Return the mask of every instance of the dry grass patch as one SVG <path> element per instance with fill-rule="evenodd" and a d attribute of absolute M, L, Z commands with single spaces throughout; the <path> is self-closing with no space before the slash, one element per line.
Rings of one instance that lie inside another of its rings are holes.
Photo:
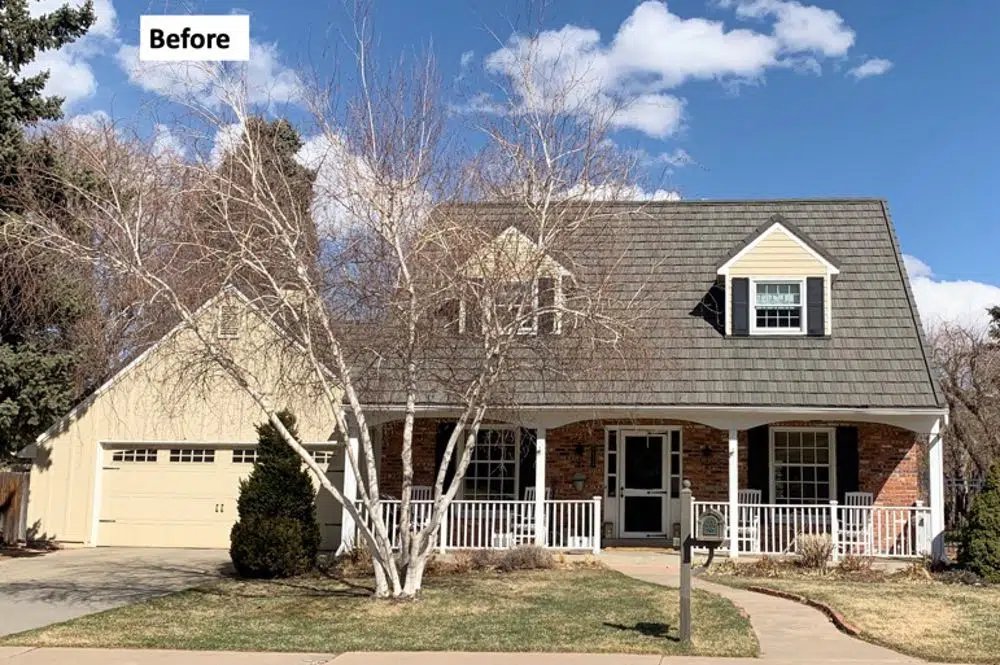
<path fill-rule="evenodd" d="M 992 663 L 1000 662 L 1000 587 L 990 587 L 947 584 L 910 572 L 862 580 L 850 580 L 836 574 L 792 575 L 784 577 L 754 577 L 735 575 L 712 575 L 711 581 L 743 587 L 757 585 L 789 592 L 823 602 L 836 609 L 869 640 L 899 651 L 934 661 Z"/>
<path fill-rule="evenodd" d="M 749 623 L 728 600 L 699 590 L 694 597 L 694 612 L 698 618 L 692 649 L 677 643 L 678 590 L 645 583 L 603 568 L 575 567 L 562 569 L 430 576 L 420 600 L 413 602 L 373 601 L 363 583 L 346 582 L 320 576 L 281 581 L 221 581 L 213 585 L 98 614 L 8 638 L 0 643 L 45 646 L 163 647 L 190 649 L 263 650 L 318 652 L 421 650 L 593 652 L 754 656 L 758 646 Z"/>

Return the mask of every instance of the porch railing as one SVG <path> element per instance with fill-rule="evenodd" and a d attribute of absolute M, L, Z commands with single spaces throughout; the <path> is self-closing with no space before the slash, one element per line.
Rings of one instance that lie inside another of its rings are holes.
<path fill-rule="evenodd" d="M 797 552 L 800 537 L 811 535 L 827 535 L 832 539 L 834 560 L 846 555 L 884 557 L 916 558 L 931 554 L 930 508 L 920 505 L 912 507 L 877 506 L 845 506 L 833 501 L 828 504 L 739 504 L 735 538 L 730 537 L 730 542 L 735 541 L 739 554 L 779 555 Z M 708 508 L 718 509 L 729 521 L 729 503 L 723 502 L 695 501 L 692 508 L 695 519 Z"/>
<path fill-rule="evenodd" d="M 494 500 L 455 500 L 449 505 L 438 531 L 436 547 L 441 552 L 452 549 L 504 549 L 536 543 L 536 529 L 541 526 L 543 547 L 560 550 L 584 550 L 598 553 L 600 548 L 601 508 L 600 496 L 589 500 L 544 500 L 544 521 L 537 523 L 535 501 Z M 401 500 L 380 500 L 380 507 L 394 547 L 398 547 Z M 433 512 L 434 501 L 410 501 L 410 528 L 421 529 L 429 522 Z M 365 505 L 358 503 L 359 512 L 365 519 Z"/>

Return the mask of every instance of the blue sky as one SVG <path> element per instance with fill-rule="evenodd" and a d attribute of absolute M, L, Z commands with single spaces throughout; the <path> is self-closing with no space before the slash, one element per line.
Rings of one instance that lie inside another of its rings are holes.
<path fill-rule="evenodd" d="M 999 170 L 998 131 L 1000 88 L 991 80 L 1000 50 L 993 28 L 1000 19 L 1000 4 L 840 0 L 678 0 L 638 3 L 578 0 L 552 2 L 542 22 L 550 37 L 565 40 L 559 55 L 607 72 L 600 85 L 637 103 L 615 139 L 662 158 L 656 172 L 664 174 L 657 186 L 677 191 L 683 198 L 874 196 L 888 198 L 924 318 L 977 320 L 984 305 L 1000 301 L 999 225 L 992 195 Z M 332 70 L 331 55 L 347 25 L 341 3 L 260 0 L 127 3 L 122 0 L 96 0 L 100 22 L 85 43 L 44 57 L 39 64 L 54 72 L 50 89 L 68 97 L 67 117 L 104 112 L 116 118 L 134 116 L 151 103 L 163 103 L 170 95 L 163 81 L 135 72 L 131 47 L 137 43 L 139 13 L 249 13 L 255 49 L 250 70 L 273 91 L 284 91 L 303 66 Z M 513 28 L 527 25 L 524 2 L 436 0 L 374 2 L 380 57 L 392 60 L 401 52 L 434 51 L 454 104 L 462 104 L 487 86 L 486 75 L 500 48 L 509 47 Z M 61 0 L 41 0 L 39 9 L 60 4 Z M 657 82 L 637 92 L 637 80 Z M 584 46 L 566 46 L 572 37 Z M 294 98 L 286 110 L 296 113 Z"/>

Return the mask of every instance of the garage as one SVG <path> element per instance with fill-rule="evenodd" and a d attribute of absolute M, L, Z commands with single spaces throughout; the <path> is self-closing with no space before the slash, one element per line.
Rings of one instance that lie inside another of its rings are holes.
<path fill-rule="evenodd" d="M 249 474 L 257 457 L 253 445 L 186 444 L 106 444 L 102 446 L 96 544 L 102 546 L 175 547 L 229 548 L 229 531 L 237 518 L 237 502 L 240 480 Z M 317 498 L 317 510 L 324 550 L 336 547 L 340 533 L 340 507 L 323 491 Z M 316 461 L 328 469 L 328 476 L 336 483 L 342 482 L 342 455 L 332 448 L 311 450 Z"/>

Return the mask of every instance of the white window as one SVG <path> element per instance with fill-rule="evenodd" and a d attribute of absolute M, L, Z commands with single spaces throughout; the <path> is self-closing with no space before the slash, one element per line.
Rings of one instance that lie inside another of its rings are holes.
<path fill-rule="evenodd" d="M 315 450 L 310 452 L 311 456 L 313 457 L 317 464 L 321 465 L 328 464 L 333 460 L 334 451 L 328 450 Z"/>
<path fill-rule="evenodd" d="M 215 459 L 215 453 L 214 449 L 191 449 L 183 448 L 181 449 L 171 449 L 169 459 L 170 463 L 214 463 Z"/>
<path fill-rule="evenodd" d="M 779 504 L 826 503 L 836 497 L 834 430 L 826 429 L 771 429 L 771 470 L 773 502 Z"/>
<path fill-rule="evenodd" d="M 112 453 L 112 460 L 116 462 L 156 462 L 158 458 L 158 449 L 124 449 L 115 451 Z"/>
<path fill-rule="evenodd" d="M 238 448 L 233 450 L 233 455 L 232 459 L 233 463 L 243 463 L 252 464 L 257 461 L 257 449 L 253 448 Z"/>
<path fill-rule="evenodd" d="M 234 305 L 221 305 L 218 309 L 218 337 L 231 339 L 238 338 L 240 329 L 240 320 L 241 316 L 239 307 Z"/>
<path fill-rule="evenodd" d="M 519 465 L 519 430 L 515 428 L 481 428 L 478 433 L 477 440 L 464 481 L 464 499 L 515 500 L 518 496 L 517 480 Z"/>
<path fill-rule="evenodd" d="M 751 317 L 752 333 L 801 333 L 805 331 L 804 286 L 802 280 L 759 280 L 753 282 L 753 299 Z"/>
<path fill-rule="evenodd" d="M 539 301 L 537 281 L 512 282 L 498 285 L 496 314 L 500 319 L 500 325 L 505 327 L 516 322 L 518 325 L 517 334 L 537 334 L 539 320 L 538 311 Z"/>

